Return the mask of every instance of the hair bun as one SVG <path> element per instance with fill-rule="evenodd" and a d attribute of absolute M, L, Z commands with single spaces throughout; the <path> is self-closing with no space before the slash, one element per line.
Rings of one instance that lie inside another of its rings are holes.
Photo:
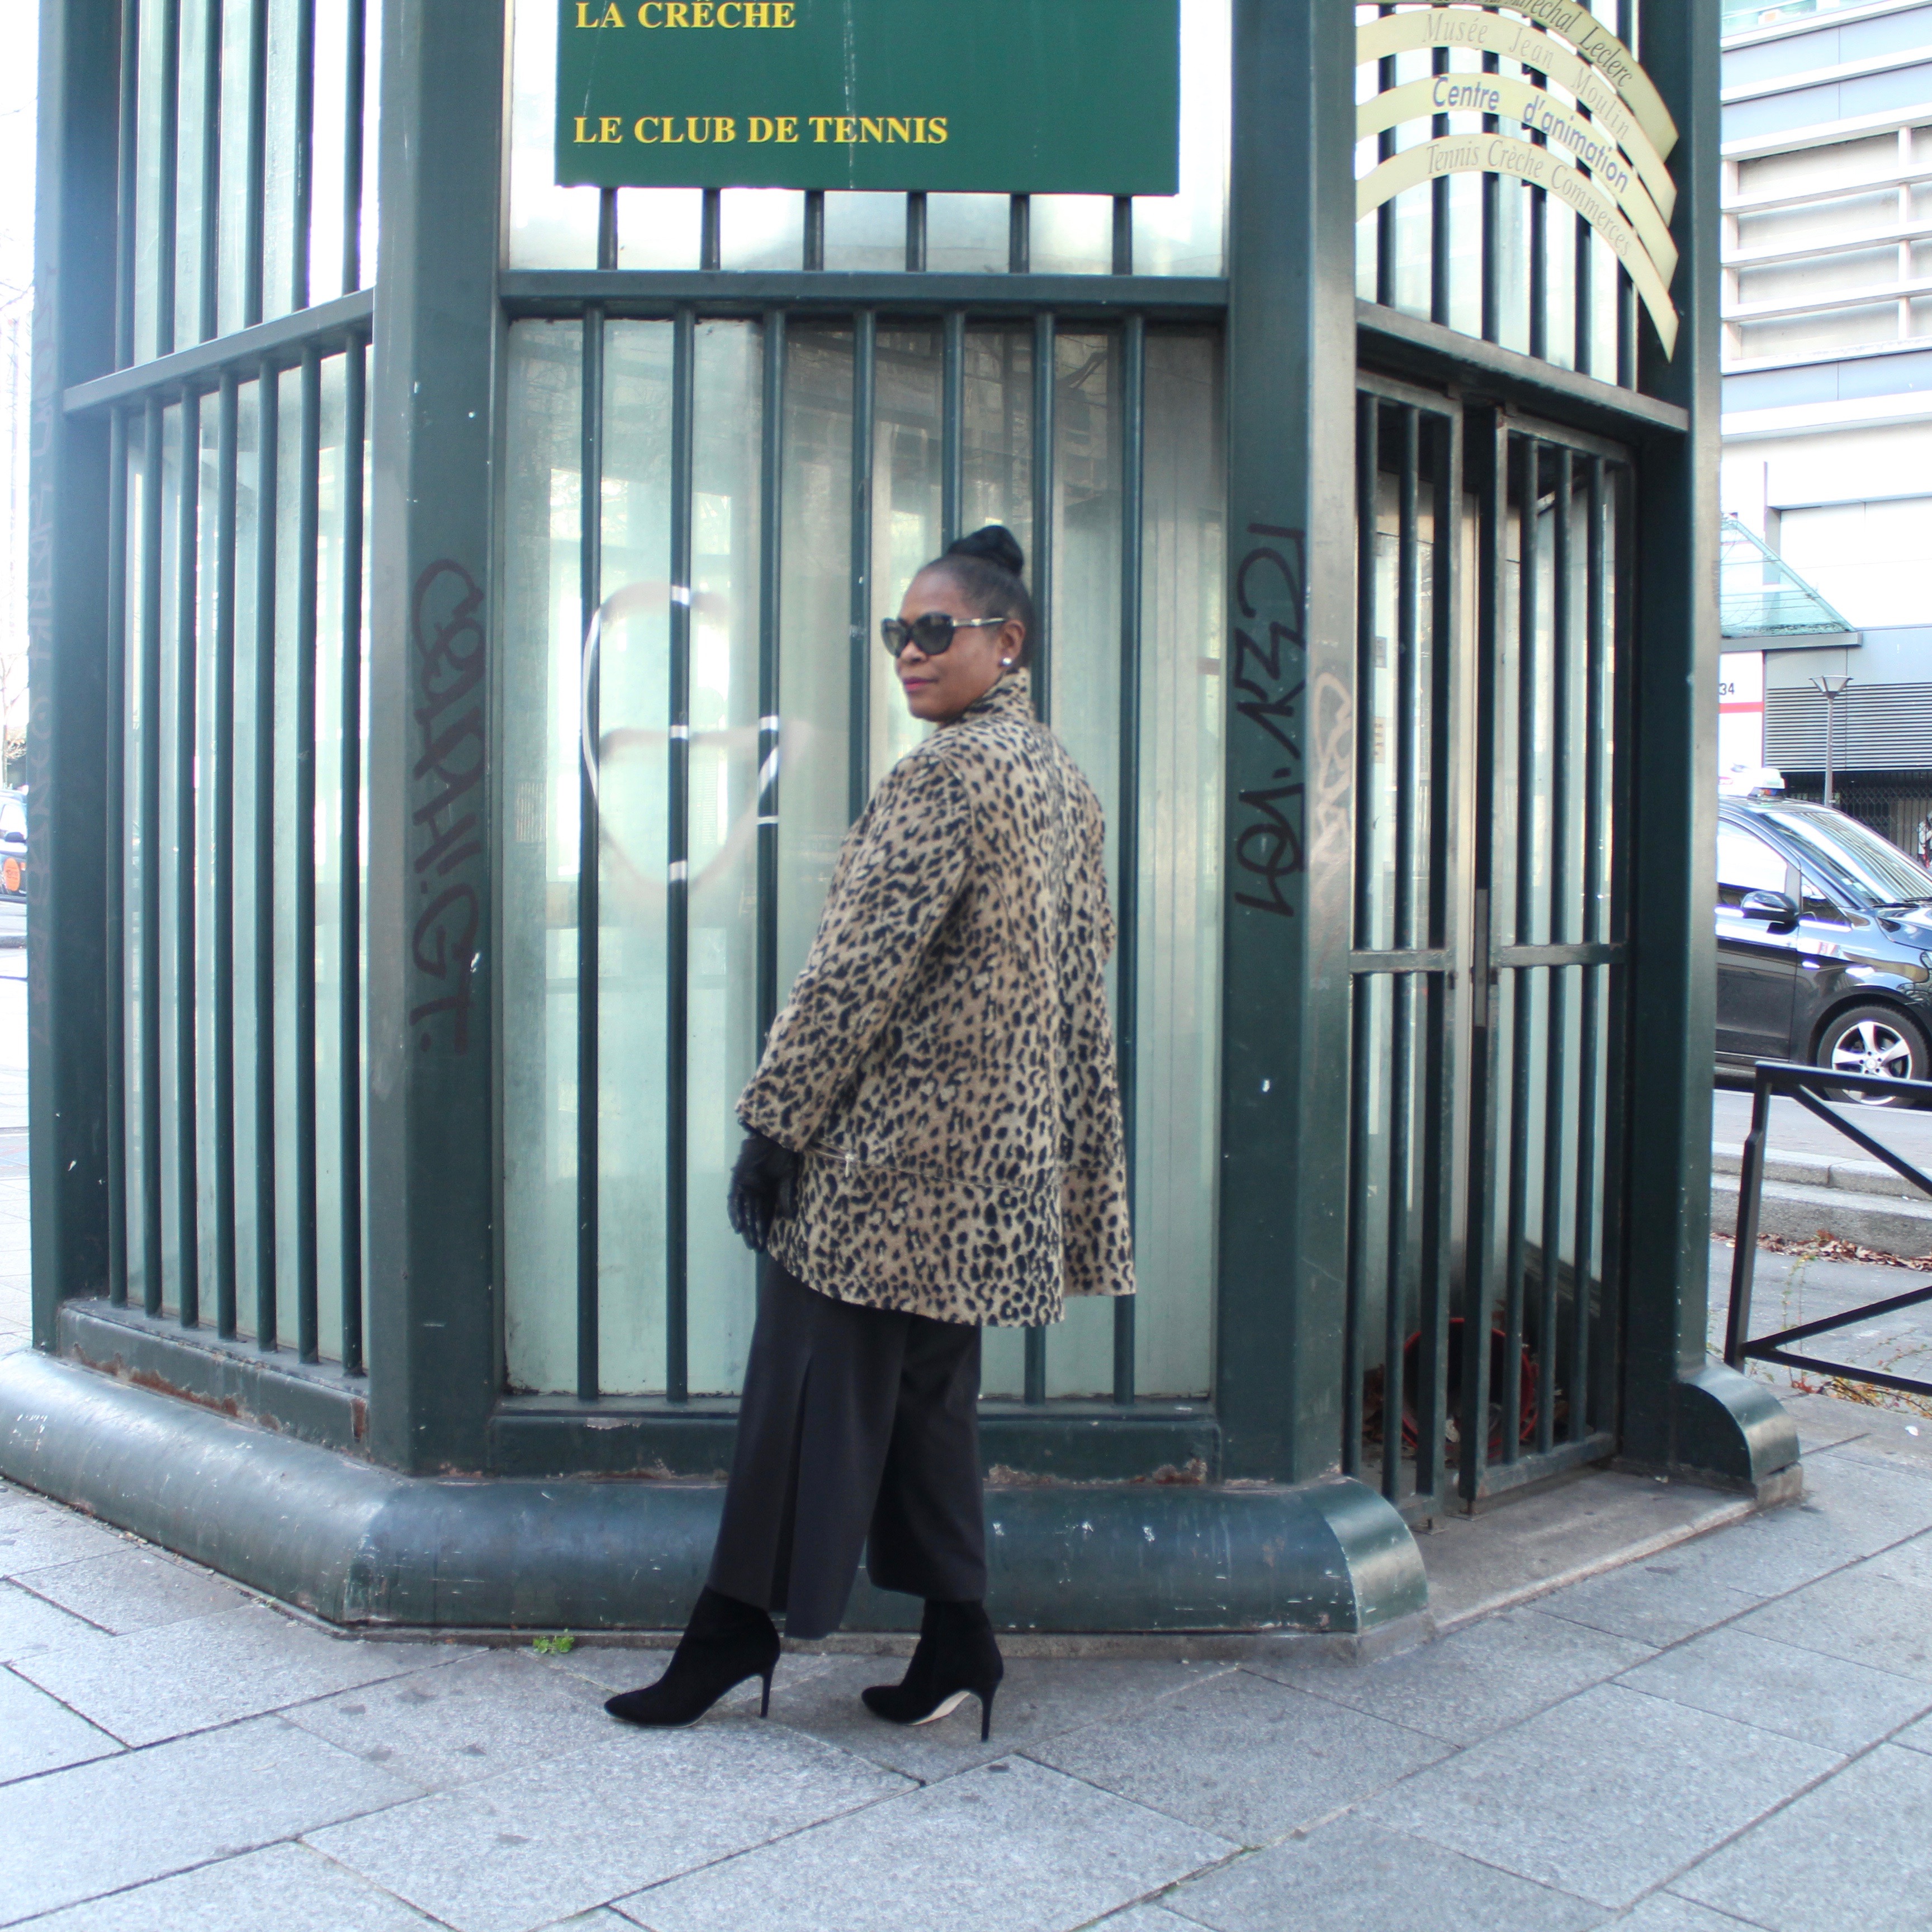
<path fill-rule="evenodd" d="M 1018 579 L 1024 574 L 1024 559 L 1022 547 L 1010 530 L 1004 526 L 993 524 L 956 541 L 948 548 L 946 555 L 970 556 L 988 561 Z"/>

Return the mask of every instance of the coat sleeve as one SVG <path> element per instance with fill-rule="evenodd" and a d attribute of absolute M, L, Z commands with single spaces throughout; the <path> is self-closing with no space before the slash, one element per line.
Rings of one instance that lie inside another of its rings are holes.
<path fill-rule="evenodd" d="M 972 821 L 963 784 L 944 758 L 916 755 L 902 762 L 882 784 L 837 868 L 814 942 L 784 1007 L 775 1020 L 763 1060 L 737 1105 L 740 1122 L 798 1153 L 808 1149 L 838 1096 L 890 1018 L 927 946 L 955 903 L 969 868 Z"/>

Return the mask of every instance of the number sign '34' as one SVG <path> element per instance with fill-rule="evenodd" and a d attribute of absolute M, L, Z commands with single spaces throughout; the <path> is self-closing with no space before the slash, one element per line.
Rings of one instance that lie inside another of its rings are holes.
<path fill-rule="evenodd" d="M 560 0 L 556 175 L 560 184 L 1163 195 L 1178 191 L 1179 0 Z"/>

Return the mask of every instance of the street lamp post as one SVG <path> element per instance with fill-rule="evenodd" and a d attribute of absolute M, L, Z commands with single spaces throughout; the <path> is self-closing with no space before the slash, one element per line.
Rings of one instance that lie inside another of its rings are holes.
<path fill-rule="evenodd" d="M 1820 676 L 1812 678 L 1809 682 L 1823 694 L 1826 704 L 1823 802 L 1828 808 L 1834 805 L 1834 726 L 1836 702 L 1853 680 L 1849 675 L 1838 677 Z"/>

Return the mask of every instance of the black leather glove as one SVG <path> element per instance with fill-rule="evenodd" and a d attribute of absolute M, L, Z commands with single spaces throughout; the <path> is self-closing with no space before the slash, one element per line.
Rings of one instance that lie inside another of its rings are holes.
<path fill-rule="evenodd" d="M 772 1223 L 777 1218 L 789 1218 L 796 1212 L 799 1156 L 754 1130 L 749 1130 L 734 1169 L 728 1199 L 728 1214 L 731 1227 L 755 1252 L 766 1250 Z"/>

